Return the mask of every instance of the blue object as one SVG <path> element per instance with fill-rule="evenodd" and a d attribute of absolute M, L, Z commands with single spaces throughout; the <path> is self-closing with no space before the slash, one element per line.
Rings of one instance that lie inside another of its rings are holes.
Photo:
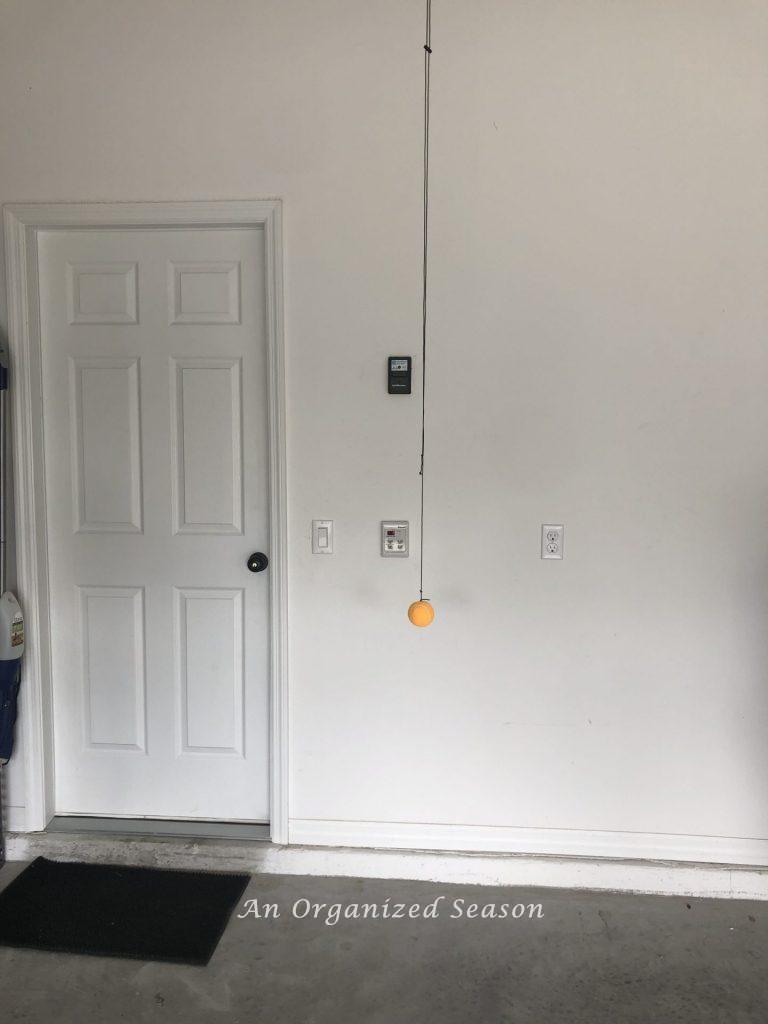
<path fill-rule="evenodd" d="M 0 661 L 0 765 L 10 759 L 13 750 L 14 734 L 14 728 L 17 715 L 18 696 L 21 678 L 21 659 L 9 661 Z"/>

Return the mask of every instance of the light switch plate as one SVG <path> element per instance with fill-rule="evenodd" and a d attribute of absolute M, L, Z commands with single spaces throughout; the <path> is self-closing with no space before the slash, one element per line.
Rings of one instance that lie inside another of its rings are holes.
<path fill-rule="evenodd" d="M 312 550 L 313 554 L 333 554 L 333 521 L 329 520 L 312 520 Z"/>
<path fill-rule="evenodd" d="M 409 557 L 409 525 L 407 521 L 381 521 L 381 557 Z"/>
<path fill-rule="evenodd" d="M 541 559 L 563 559 L 564 535 L 564 525 L 543 524 L 541 530 Z"/>

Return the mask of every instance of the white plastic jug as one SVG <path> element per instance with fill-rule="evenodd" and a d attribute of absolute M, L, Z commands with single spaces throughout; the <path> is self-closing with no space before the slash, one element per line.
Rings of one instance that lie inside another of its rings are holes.
<path fill-rule="evenodd" d="M 24 655 L 25 643 L 24 618 L 19 604 L 15 597 L 10 591 L 6 591 L 0 598 L 0 661 L 10 661 L 19 659 Z"/>

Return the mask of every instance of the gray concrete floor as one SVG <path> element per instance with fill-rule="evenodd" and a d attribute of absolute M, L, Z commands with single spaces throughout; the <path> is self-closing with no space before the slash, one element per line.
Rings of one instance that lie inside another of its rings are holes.
<path fill-rule="evenodd" d="M 500 889 L 415 882 L 274 876 L 254 876 L 245 897 L 279 904 L 283 916 L 276 920 L 233 919 L 207 969 L 0 948 L 0 1019 L 28 1024 L 109 1024 L 120 1021 L 140 1022 L 314 1024 L 485 1024 L 657 1024 L 742 1024 L 768 1021 L 768 904 L 543 890 Z M 319 903 L 428 902 L 444 894 L 439 920 L 343 920 L 331 928 L 321 920 L 297 920 L 290 914 L 294 901 L 304 897 Z M 451 919 L 451 900 L 480 903 L 542 903 L 543 920 Z M 0 888 L 23 868 L 12 863 L 0 869 Z"/>

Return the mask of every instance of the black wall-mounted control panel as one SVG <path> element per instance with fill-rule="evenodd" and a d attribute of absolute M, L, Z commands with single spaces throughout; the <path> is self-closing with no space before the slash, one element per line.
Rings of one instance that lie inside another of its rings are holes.
<path fill-rule="evenodd" d="M 411 394 L 412 368 L 412 357 L 408 356 L 390 356 L 388 359 L 388 394 Z"/>

